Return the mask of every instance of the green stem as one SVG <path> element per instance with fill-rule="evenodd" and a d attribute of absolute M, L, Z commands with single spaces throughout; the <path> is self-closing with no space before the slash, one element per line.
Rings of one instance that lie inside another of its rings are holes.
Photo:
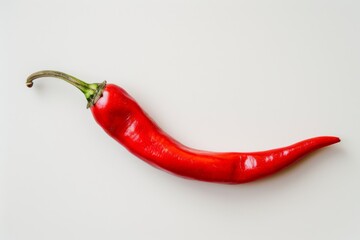
<path fill-rule="evenodd" d="M 94 105 L 101 96 L 101 95 L 106 84 L 106 81 L 105 81 L 101 83 L 95 83 L 89 84 L 78 79 L 68 74 L 57 71 L 45 70 L 46 71 L 42 71 L 36 72 L 30 75 L 27 79 L 26 83 L 27 87 L 31 88 L 33 85 L 33 80 L 44 77 L 52 77 L 64 80 L 65 81 L 76 87 L 82 92 L 83 92 L 88 102 L 87 107 L 88 108 Z"/>

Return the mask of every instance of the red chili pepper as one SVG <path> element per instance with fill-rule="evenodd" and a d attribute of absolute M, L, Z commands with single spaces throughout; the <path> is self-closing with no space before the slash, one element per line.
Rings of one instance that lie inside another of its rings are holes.
<path fill-rule="evenodd" d="M 325 136 L 308 139 L 286 147 L 266 151 L 242 153 L 235 152 L 225 153 L 218 153 L 196 150 L 185 146 L 170 137 L 157 126 L 125 90 L 113 84 L 99 83 L 88 84 L 67 74 L 55 71 L 41 71 L 30 75 L 26 82 L 28 87 L 32 87 L 34 79 L 42 77 L 53 77 L 62 79 L 74 85 L 84 93 L 94 117 L 98 124 L 112 137 L 124 146 L 131 152 L 148 163 L 154 166 L 183 177 L 211 182 L 228 183 L 242 183 L 252 181 L 264 176 L 274 173 L 296 161 L 301 157 L 313 151 L 340 141 L 339 137 Z"/>

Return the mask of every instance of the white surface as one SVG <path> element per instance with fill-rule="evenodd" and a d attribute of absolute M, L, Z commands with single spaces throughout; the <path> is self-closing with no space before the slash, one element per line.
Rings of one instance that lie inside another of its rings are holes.
<path fill-rule="evenodd" d="M 360 239 L 360 132 L 359 128 L 360 6 L 358 1 L 64 1 L 13 1 L 0 2 L 1 119 L 0 204 L 0 240 L 71 239 L 335 239 Z M 24 82 L 28 74 L 43 69 L 62 70 L 89 82 L 109 81 L 125 88 L 168 133 L 187 145 L 197 148 L 218 151 L 252 151 L 284 146 L 306 138 L 321 135 L 334 135 L 342 137 L 341 143 L 320 151 L 276 176 L 248 184 L 232 186 L 185 180 L 154 169 L 130 154 L 102 131 L 85 108 L 86 102 L 81 93 L 70 85 L 55 79 L 39 79 L 31 90 L 26 88 Z"/>

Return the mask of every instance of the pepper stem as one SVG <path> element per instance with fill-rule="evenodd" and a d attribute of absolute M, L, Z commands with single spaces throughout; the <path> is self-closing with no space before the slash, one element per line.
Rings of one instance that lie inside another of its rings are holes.
<path fill-rule="evenodd" d="M 90 84 L 82 81 L 68 74 L 57 71 L 48 70 L 44 70 L 44 71 L 35 72 L 28 77 L 26 83 L 27 87 L 31 88 L 33 85 L 33 80 L 44 77 L 52 77 L 64 80 L 65 81 L 76 87 L 82 92 L 83 92 L 88 102 L 87 107 L 88 108 L 93 106 L 101 96 L 104 88 L 106 85 L 106 81 L 105 81 L 101 83 L 92 83 Z"/>

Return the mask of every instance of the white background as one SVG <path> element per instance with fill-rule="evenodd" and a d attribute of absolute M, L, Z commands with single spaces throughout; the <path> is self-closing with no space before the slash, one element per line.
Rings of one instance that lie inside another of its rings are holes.
<path fill-rule="evenodd" d="M 71 239 L 324 239 L 360 239 L 360 96 L 360 14 L 359 1 L 168 1 L 50 1 L 46 0 L 26 1 L 0 1 L 1 130 L 0 141 L 0 240 Z M 315 153 L 277 175 L 252 183 L 233 186 L 186 180 L 155 169 L 128 153 L 96 124 L 81 93 L 66 83 L 56 79 L 38 79 L 31 90 L 25 87 L 25 79 L 30 73 L 45 69 L 64 71 L 89 82 L 107 81 L 120 85 L 128 91 L 165 131 L 186 145 L 196 148 L 215 151 L 256 151 L 288 145 L 303 139 L 320 135 L 335 135 L 341 137 L 342 142 Z"/>

